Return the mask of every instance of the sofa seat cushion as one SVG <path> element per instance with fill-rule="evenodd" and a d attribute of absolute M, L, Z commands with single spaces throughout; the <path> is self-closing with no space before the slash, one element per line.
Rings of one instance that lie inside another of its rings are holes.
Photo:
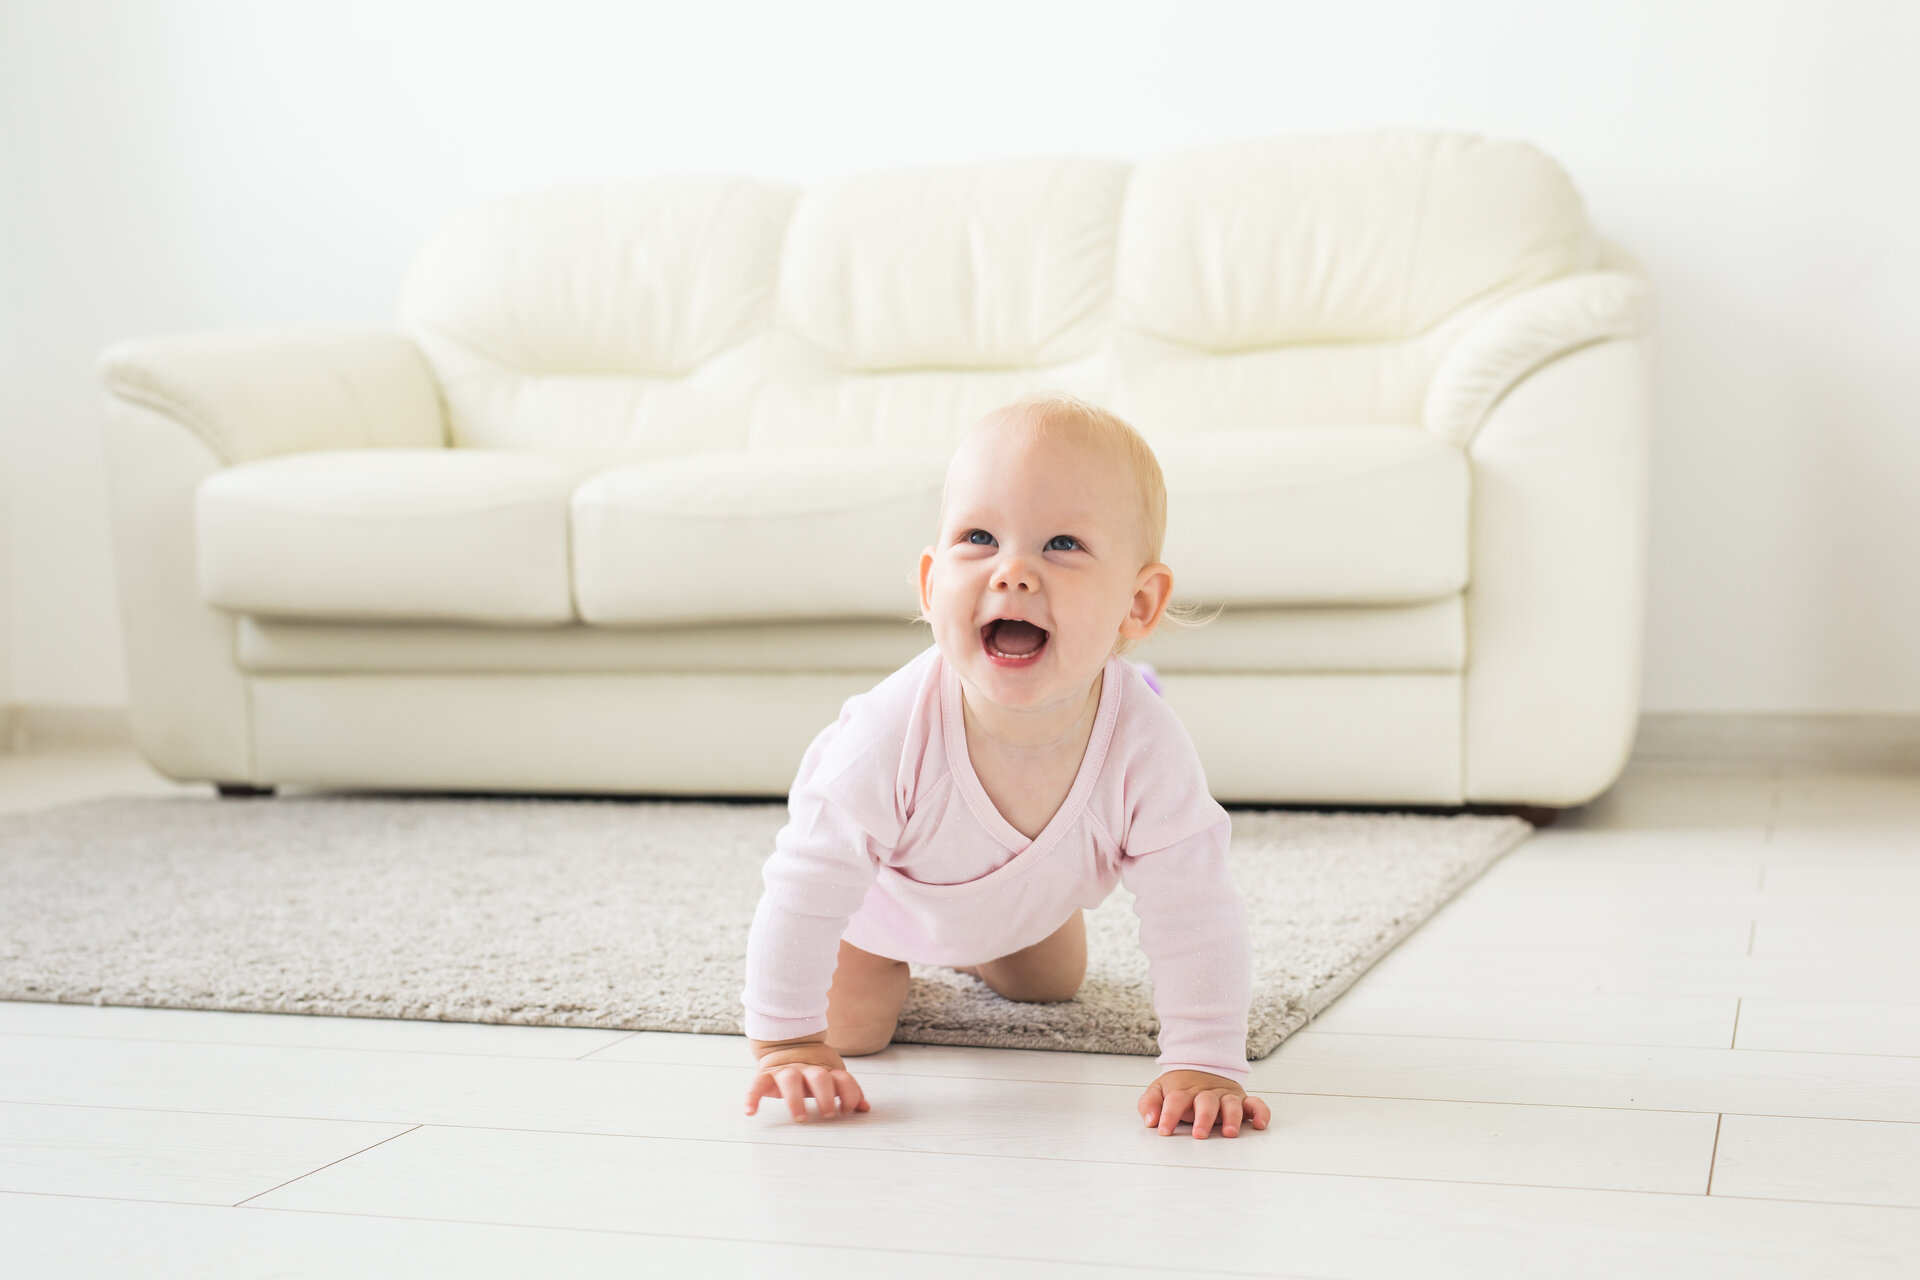
<path fill-rule="evenodd" d="M 573 499 L 573 566 L 580 617 L 592 624 L 662 624 L 814 618 L 911 617 L 918 613 L 916 574 L 919 552 L 935 538 L 948 452 L 847 447 L 843 449 L 734 451 L 620 465 L 601 472 L 580 486 Z"/>
<path fill-rule="evenodd" d="M 947 453 L 854 448 L 800 451 L 740 451 L 618 465 L 584 482 L 573 498 L 574 582 L 580 618 L 593 625 L 655 625 L 862 617 L 911 617 L 918 611 L 915 571 L 920 550 L 935 539 Z M 1463 451 L 1417 426 L 1340 425 L 1251 429 L 1164 437 L 1153 442 L 1169 484 L 1169 520 L 1164 556 L 1175 572 L 1177 600 L 1244 606 L 1398 604 L 1458 595 L 1467 580 L 1468 465 Z"/>
<path fill-rule="evenodd" d="M 574 621 L 568 564 L 568 499 L 590 467 L 583 463 L 528 451 L 394 448 L 334 450 L 286 455 L 232 466 L 206 478 L 196 492 L 197 575 L 202 596 L 214 606 L 246 614 L 334 620 L 427 620 L 554 625 Z"/>
<path fill-rule="evenodd" d="M 1468 582 L 1470 469 L 1464 450 L 1417 426 L 1346 424 L 1257 428 L 1155 437 L 1152 442 L 1168 487 L 1168 526 L 1162 555 L 1175 574 L 1175 599 L 1225 605 L 1375 605 L 1438 599 L 1459 593 Z"/>
<path fill-rule="evenodd" d="M 561 626 L 528 627 L 390 623 L 364 624 L 242 617 L 237 628 L 236 656 L 243 669 L 258 674 L 386 673 L 748 673 L 889 672 L 903 665 L 933 642 L 927 625 L 895 619 L 852 619 L 647 627 Z M 1227 610 L 1193 630 L 1165 625 L 1128 656 L 1165 672 L 1459 672 L 1465 667 L 1464 600 L 1454 598 L 1397 606 Z"/>

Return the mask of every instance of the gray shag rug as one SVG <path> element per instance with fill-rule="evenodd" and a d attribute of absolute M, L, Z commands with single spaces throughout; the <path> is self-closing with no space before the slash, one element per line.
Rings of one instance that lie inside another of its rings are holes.
<path fill-rule="evenodd" d="M 0 999 L 262 1012 L 739 1034 L 747 936 L 783 803 L 318 794 L 240 801 L 193 797 L 114 797 L 0 816 Z M 1532 830 L 1521 818 L 1234 810 L 1230 863 L 1254 940 L 1248 1059 L 1262 1058 L 1325 1007 L 1381 956 Z M 1049 1005 L 1006 1001 L 978 979 L 943 966 L 916 964 L 895 1041 L 1155 1055 L 1157 1022 L 1130 893 L 1122 886 L 1088 915 L 1089 970 L 1077 999 Z"/>

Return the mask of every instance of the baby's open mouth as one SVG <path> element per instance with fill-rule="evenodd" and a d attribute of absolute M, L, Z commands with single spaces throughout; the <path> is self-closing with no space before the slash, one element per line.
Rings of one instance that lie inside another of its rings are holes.
<path fill-rule="evenodd" d="M 1044 629 L 1022 619 L 998 619 L 981 628 L 982 646 L 995 665 L 1012 666 L 1025 666 L 1037 661 L 1049 638 L 1049 633 Z"/>

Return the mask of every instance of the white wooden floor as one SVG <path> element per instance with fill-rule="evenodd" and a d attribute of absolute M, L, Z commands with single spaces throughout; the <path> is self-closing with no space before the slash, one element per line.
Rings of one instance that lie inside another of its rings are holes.
<path fill-rule="evenodd" d="M 1163 1137 L 1141 1126 L 1133 1103 L 1152 1075 L 1150 1058 L 898 1045 L 852 1064 L 874 1108 L 854 1118 L 795 1125 L 776 1104 L 742 1115 L 749 1056 L 738 1038 L 0 1003 L 0 1273 L 11 1277 L 504 1274 L 1047 1276 L 1235 1274 L 1317 1277 L 1918 1276 L 1920 1265 L 1920 779 L 1643 773 L 1513 852 L 1253 1072 L 1249 1085 L 1274 1107 L 1273 1127 L 1234 1139 Z M 124 750 L 0 756 L 0 809 L 170 787 Z"/>

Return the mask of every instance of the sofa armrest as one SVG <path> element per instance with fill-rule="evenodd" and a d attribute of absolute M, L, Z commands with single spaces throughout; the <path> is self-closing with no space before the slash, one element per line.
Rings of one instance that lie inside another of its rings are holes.
<path fill-rule="evenodd" d="M 1597 342 L 1642 334 L 1653 328 L 1655 302 L 1645 277 L 1624 268 L 1578 273 L 1526 290 L 1499 303 L 1473 323 L 1441 359 L 1427 390 L 1423 414 L 1424 425 L 1452 443 L 1465 448 L 1498 401 L 1526 376 L 1562 355 Z"/>
<path fill-rule="evenodd" d="M 283 454 L 320 449 L 391 447 L 432 448 L 446 445 L 445 417 L 437 382 L 413 340 L 400 332 L 377 330 L 259 329 L 185 334 L 121 342 L 100 353 L 96 368 L 111 394 L 163 414 L 186 426 L 226 465 Z"/>

